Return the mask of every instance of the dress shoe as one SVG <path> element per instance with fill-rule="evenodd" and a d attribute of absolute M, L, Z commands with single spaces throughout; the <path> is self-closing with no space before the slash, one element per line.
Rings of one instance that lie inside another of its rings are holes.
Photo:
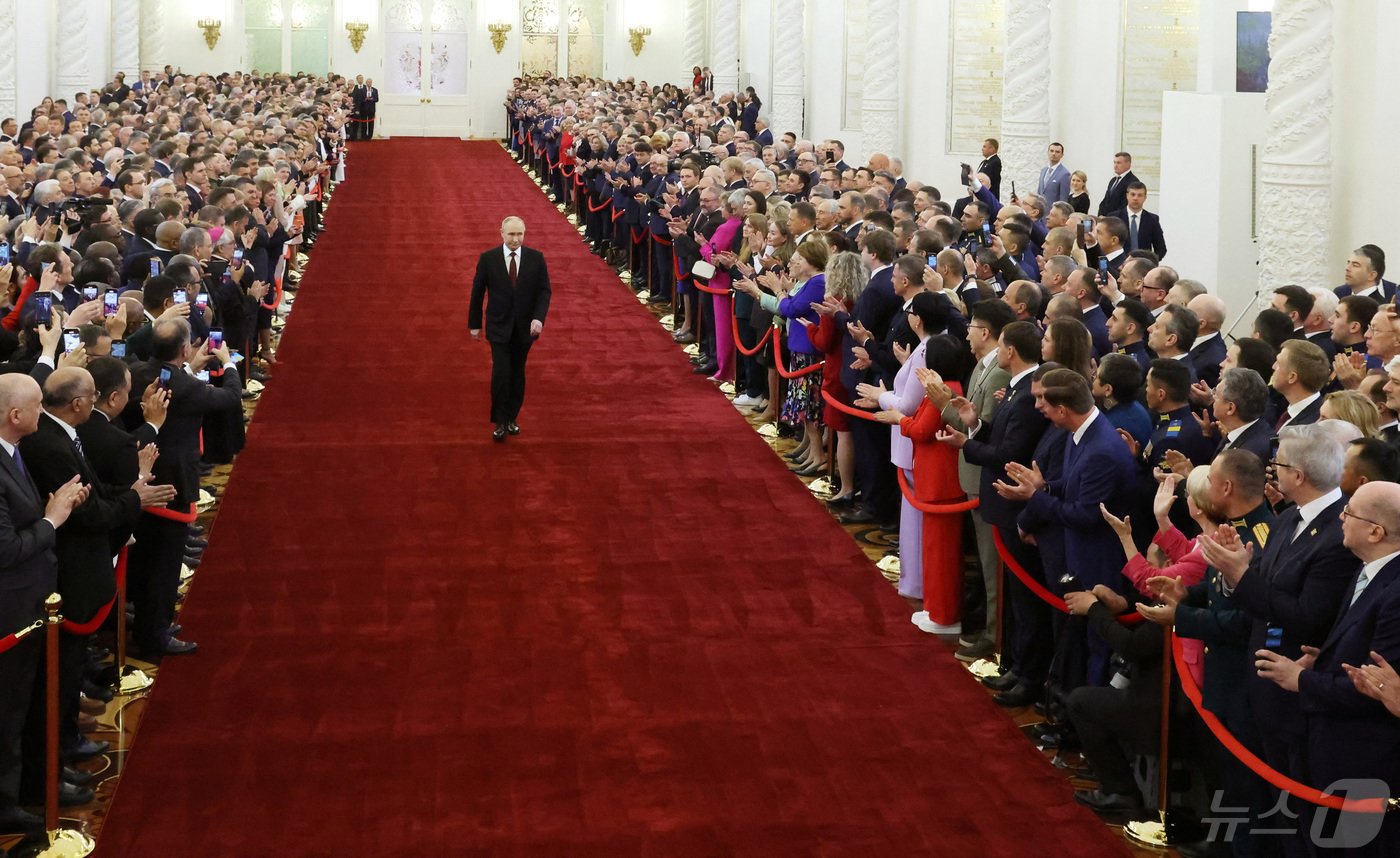
<path fill-rule="evenodd" d="M 1019 679 L 1012 671 L 1008 671 L 993 677 L 988 677 L 981 679 L 982 684 L 989 689 L 996 691 L 1005 691 L 1010 689 L 1019 684 Z"/>
<path fill-rule="evenodd" d="M 1138 811 L 1143 807 L 1140 801 L 1129 795 L 1106 793 L 1101 789 L 1092 790 L 1075 790 L 1074 795 L 1075 800 L 1081 804 L 1101 813 L 1118 813 Z"/>
<path fill-rule="evenodd" d="M 825 462 L 814 464 L 795 471 L 796 475 L 800 477 L 812 477 L 821 474 L 827 470 L 827 466 Z"/>
<path fill-rule="evenodd" d="M 67 782 L 61 782 L 58 794 L 58 804 L 63 807 L 72 807 L 85 805 L 91 803 L 96 796 L 90 788 L 76 786 Z"/>
<path fill-rule="evenodd" d="M 91 772 L 68 766 L 64 766 L 61 770 L 61 776 L 64 782 L 79 787 L 87 787 L 95 780 L 96 775 Z"/>
<path fill-rule="evenodd" d="M 520 434 L 520 427 L 513 421 L 509 421 L 506 425 L 506 431 L 508 435 L 515 436 Z"/>
<path fill-rule="evenodd" d="M 843 524 L 862 524 L 875 521 L 876 517 L 870 512 L 863 508 L 858 508 L 845 513 L 838 517 L 838 521 Z"/>
<path fill-rule="evenodd" d="M 208 547 L 208 541 L 205 537 L 189 535 L 186 541 L 186 549 L 202 550 Z"/>
<path fill-rule="evenodd" d="M 694 374 L 706 376 L 713 376 L 718 370 L 717 365 L 705 363 L 696 366 L 692 369 L 692 373 Z"/>
<path fill-rule="evenodd" d="M 955 653 L 955 658 L 965 663 L 972 663 L 982 659 L 990 658 L 994 653 L 994 642 L 990 639 L 984 639 L 969 645 L 961 646 Z"/>
<path fill-rule="evenodd" d="M 174 637 L 170 637 L 163 644 L 158 654 L 169 656 L 174 656 L 190 654 L 197 652 L 198 648 L 198 644 L 194 642 L 186 642 Z"/>
<path fill-rule="evenodd" d="M 106 707 L 106 703 L 102 701 L 82 695 L 79 699 L 79 708 L 81 712 L 93 715 L 104 714 Z"/>
<path fill-rule="evenodd" d="M 1023 684 L 1019 684 L 1008 690 L 993 696 L 993 701 L 998 705 L 1009 708 L 1015 708 L 1027 706 L 1039 699 L 1039 691 Z"/>
<path fill-rule="evenodd" d="M 493 440 L 497 442 L 504 442 L 507 433 L 505 424 L 496 424 L 496 425 L 492 433 Z"/>
<path fill-rule="evenodd" d="M 62 758 L 68 762 L 78 762 L 94 758 L 107 752 L 110 748 L 110 743 L 103 741 L 96 741 L 89 739 L 83 739 L 77 744 L 62 750 Z"/>
<path fill-rule="evenodd" d="M 85 733 L 91 733 L 96 731 L 99 727 L 97 719 L 94 715 L 79 711 L 77 718 L 77 726 L 80 732 Z"/>
<path fill-rule="evenodd" d="M 202 556 L 199 554 L 192 554 L 186 553 L 182 559 L 183 564 L 191 569 L 197 569 L 200 565 L 202 561 Z"/>
<path fill-rule="evenodd" d="M 647 301 L 651 304 L 659 304 L 670 303 L 671 299 L 669 295 L 649 295 Z"/>
<path fill-rule="evenodd" d="M 851 507 L 855 501 L 855 495 L 839 495 L 827 500 L 826 504 L 829 509 L 842 509 Z"/>
<path fill-rule="evenodd" d="M 692 334 L 687 333 L 673 338 L 676 343 L 684 345 L 694 343 L 696 340 Z"/>
<path fill-rule="evenodd" d="M 167 632 L 168 636 L 173 637 L 177 637 L 183 630 L 183 626 L 178 623 L 173 623 L 168 627 Z"/>
<path fill-rule="evenodd" d="M 82 683 L 81 692 L 84 696 L 104 703 L 109 702 L 113 699 L 113 693 L 110 688 L 97 685 L 89 680 L 84 679 Z"/>
<path fill-rule="evenodd" d="M 40 816 L 28 812 L 19 807 L 12 807 L 0 812 L 0 835 L 38 835 L 44 831 L 44 819 Z"/>

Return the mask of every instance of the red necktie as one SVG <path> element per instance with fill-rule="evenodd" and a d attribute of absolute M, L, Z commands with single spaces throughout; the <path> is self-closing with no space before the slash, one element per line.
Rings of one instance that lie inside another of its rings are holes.
<path fill-rule="evenodd" d="M 512 287 L 516 287 L 518 273 L 516 261 L 516 251 L 511 251 L 508 272 Z"/>

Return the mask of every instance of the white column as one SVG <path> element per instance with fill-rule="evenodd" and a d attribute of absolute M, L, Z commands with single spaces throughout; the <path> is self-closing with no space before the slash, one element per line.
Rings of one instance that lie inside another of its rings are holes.
<path fill-rule="evenodd" d="M 54 35 L 57 91 L 70 100 L 76 91 L 89 89 L 94 82 L 89 67 L 88 7 L 85 2 L 68 2 L 59 4 Z"/>
<path fill-rule="evenodd" d="M 892 156 L 903 155 L 899 139 L 899 40 L 901 3 L 897 0 L 868 0 L 866 23 L 867 34 L 862 87 L 862 126 L 864 155 L 880 152 Z M 864 163 L 866 157 L 861 157 L 858 163 Z"/>
<path fill-rule="evenodd" d="M 16 28 L 17 24 L 16 9 L 17 0 L 0 0 L 0 117 L 18 117 L 17 90 L 17 74 L 18 70 Z"/>
<path fill-rule="evenodd" d="M 686 0 L 685 17 L 684 64 L 687 72 L 695 66 L 703 67 L 708 65 L 708 34 L 709 12 L 707 0 Z"/>
<path fill-rule="evenodd" d="M 739 25 L 740 5 L 739 0 L 713 0 L 710 4 L 710 60 L 708 64 L 713 74 L 715 93 L 734 92 L 738 90 L 739 60 Z"/>
<path fill-rule="evenodd" d="M 140 45 L 141 15 L 139 4 L 119 1 L 111 5 L 111 40 L 112 72 L 123 72 L 129 85 L 139 77 L 140 63 Z"/>
<path fill-rule="evenodd" d="M 142 70 L 153 71 L 160 71 L 169 61 L 166 49 L 164 12 L 162 0 L 140 0 L 140 29 L 139 40 L 140 66 Z M 197 34 L 190 37 L 196 38 Z"/>
<path fill-rule="evenodd" d="M 1049 98 L 1051 38 L 1050 0 L 1005 0 L 1005 49 L 1003 55 L 1003 87 L 1000 153 L 1003 169 L 1001 185 L 1004 197 L 1009 199 L 1012 180 L 1016 181 L 1020 190 L 1035 190 L 1040 168 L 1046 161 L 1046 151 L 1049 141 Z"/>
<path fill-rule="evenodd" d="M 776 138 L 791 130 L 800 139 L 805 137 L 804 119 L 805 63 L 804 57 L 806 0 L 778 0 L 775 4 L 772 34 L 773 77 L 769 126 Z"/>
<path fill-rule="evenodd" d="M 1332 47 L 1332 0 L 1279 0 L 1275 4 L 1269 45 L 1270 59 L 1266 107 L 1268 124 L 1260 167 L 1259 222 L 1259 287 L 1264 290 L 1291 283 L 1308 287 L 1330 285 L 1337 277 L 1327 264 L 1331 218 L 1331 179 Z"/>

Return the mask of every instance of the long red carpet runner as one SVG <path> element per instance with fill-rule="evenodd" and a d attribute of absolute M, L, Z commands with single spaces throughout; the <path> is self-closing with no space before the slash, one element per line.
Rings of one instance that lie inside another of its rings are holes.
<path fill-rule="evenodd" d="M 909 624 L 907 608 L 847 535 L 709 383 L 691 374 L 684 355 L 497 144 L 397 139 L 358 145 L 303 283 L 272 384 L 260 404 L 182 622 L 200 654 L 166 662 L 98 847 L 100 856 L 598 855 L 702 856 L 1127 854 L 1119 839 L 1087 810 L 948 652 Z M 467 298 L 476 255 L 499 241 L 499 222 L 510 213 L 526 218 L 526 243 L 546 251 L 555 291 L 549 321 L 533 353 L 521 435 L 499 445 L 488 437 L 489 348 L 466 337 Z"/>

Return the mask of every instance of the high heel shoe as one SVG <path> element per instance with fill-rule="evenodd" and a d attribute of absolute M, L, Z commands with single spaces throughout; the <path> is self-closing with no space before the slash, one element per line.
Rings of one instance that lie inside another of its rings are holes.
<path fill-rule="evenodd" d="M 807 466 L 800 470 L 795 471 L 796 475 L 803 477 L 815 476 L 824 473 L 827 469 L 827 463 L 823 462 Z"/>

